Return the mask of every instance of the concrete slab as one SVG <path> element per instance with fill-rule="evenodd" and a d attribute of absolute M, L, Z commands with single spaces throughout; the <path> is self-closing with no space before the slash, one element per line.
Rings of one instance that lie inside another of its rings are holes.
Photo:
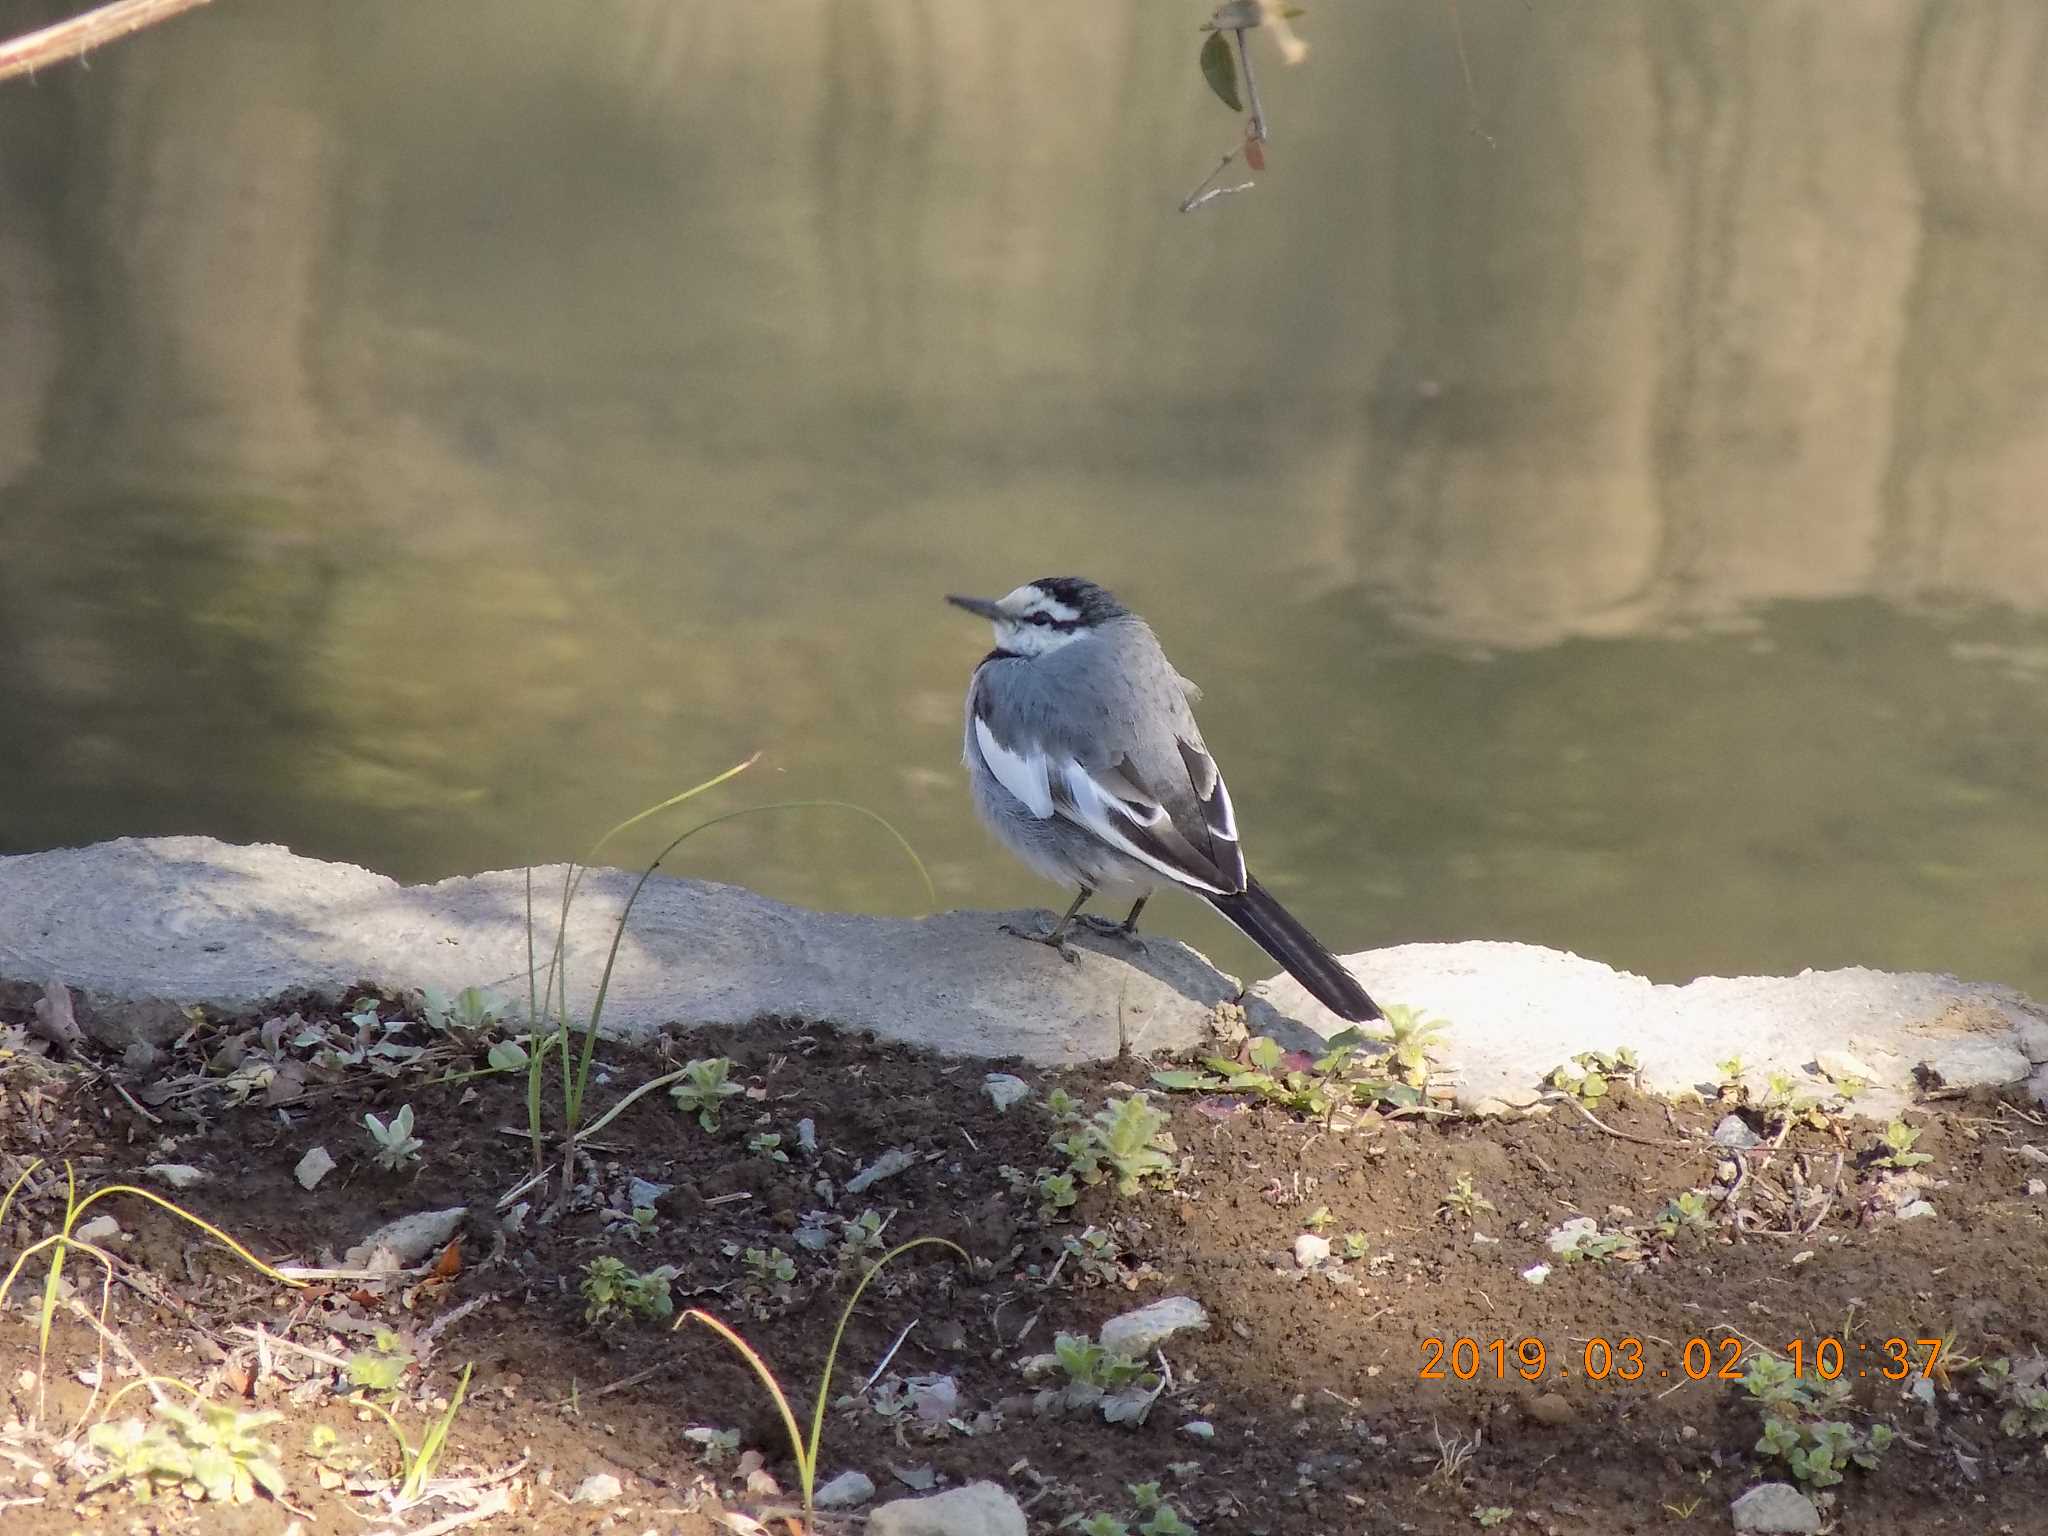
<path fill-rule="evenodd" d="M 1846 1052 L 1873 1074 L 1855 1107 L 1870 1115 L 1888 1115 L 1921 1088 L 2032 1083 L 2038 1096 L 2048 1097 L 2048 1076 L 2031 1063 L 2025 1050 L 2048 1013 L 2012 988 L 1940 975 L 1854 968 L 1784 977 L 1702 978 L 1683 985 L 1659 984 L 1574 955 L 1512 942 L 1397 946 L 1346 958 L 1381 1002 L 1401 1002 L 1446 1022 L 1442 1058 L 1464 1107 L 1498 1109 L 1527 1103 L 1550 1070 L 1580 1052 L 1628 1046 L 1637 1053 L 1647 1085 L 1665 1094 L 1715 1083 L 1723 1061 L 1739 1057 L 1751 1082 L 1777 1071 L 1825 1085 L 1818 1057 Z M 1343 1025 L 1283 975 L 1253 987 L 1247 1009 L 1252 1030 L 1267 1033 L 1302 1025 L 1324 1037 Z"/>
<path fill-rule="evenodd" d="M 76 989 L 78 1022 L 105 1045 L 177 1032 L 184 1003 L 243 1010 L 300 988 L 331 996 L 365 982 L 389 989 L 488 987 L 516 1001 L 526 996 L 526 876 L 506 870 L 409 888 L 365 869 L 302 858 L 282 848 L 183 838 L 135 839 L 0 859 L 0 1001 L 26 1007 L 53 978 Z M 1135 1052 L 1160 1053 L 1203 1044 L 1239 984 L 1182 944 L 1151 938 L 1141 950 L 1084 933 L 1076 963 L 1003 933 L 1001 923 L 1041 924 L 1045 914 L 954 911 L 914 921 L 809 912 L 736 887 L 655 875 L 633 908 L 605 1005 L 605 1031 L 631 1040 L 673 1024 L 743 1024 L 764 1016 L 815 1020 L 949 1053 L 1060 1064 L 1113 1056 L 1121 1035 Z M 1731 1055 L 1753 1069 L 1821 1077 L 1818 1057 L 1850 1055 L 1873 1071 L 1865 1112 L 1887 1114 L 1919 1087 L 2029 1082 L 2048 1101 L 2048 1012 L 2010 988 L 1940 976 L 1854 969 L 1661 985 L 1576 956 L 1515 943 L 1398 946 L 1347 957 L 1376 996 L 1447 1021 L 1440 1058 L 1464 1106 L 1495 1109 L 1530 1102 L 1549 1070 L 1584 1049 L 1634 1048 L 1650 1085 L 1665 1092 L 1711 1082 Z M 567 945 L 572 1006 L 586 1009 L 636 874 L 591 871 L 570 911 Z M 1307 1044 L 1340 1025 L 1285 976 L 1260 983 L 1245 1000 L 1251 1029 Z M 535 870 L 536 941 L 551 944 L 561 900 L 562 866 Z"/>
<path fill-rule="evenodd" d="M 302 858 L 279 846 L 236 846 L 201 837 L 135 839 L 0 859 L 0 982 L 36 989 L 56 977 L 79 991 L 78 1019 L 96 1037 L 121 1037 L 155 1000 L 240 1010 L 300 988 L 331 996 L 362 983 L 393 989 L 487 987 L 523 1004 L 527 991 L 526 872 L 501 871 L 409 888 L 365 869 Z M 742 1024 L 764 1016 L 815 1019 L 953 1053 L 1067 1064 L 1116 1054 L 1120 1029 L 1134 1051 L 1162 1052 L 1201 1041 L 1218 1003 L 1237 997 L 1238 985 L 1183 945 L 1154 941 L 1139 950 L 1084 934 L 1075 963 L 1001 931 L 1000 923 L 1037 924 L 1041 914 L 955 911 L 908 921 L 805 911 L 733 886 L 655 875 L 634 905 L 604 1004 L 604 1031 L 631 1040 L 678 1022 Z M 636 874 L 591 870 L 569 911 L 567 950 L 572 1008 L 587 1010 Z M 534 870 L 535 938 L 544 959 L 560 913 L 564 867 Z M 174 1033 L 179 1019 L 159 1008 L 152 1017 Z"/>

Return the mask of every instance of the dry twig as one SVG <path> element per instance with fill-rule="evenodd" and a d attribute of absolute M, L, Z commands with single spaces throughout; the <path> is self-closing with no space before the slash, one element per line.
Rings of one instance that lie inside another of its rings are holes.
<path fill-rule="evenodd" d="M 66 21 L 0 43 L 0 81 L 82 57 L 91 50 L 205 4 L 209 0 L 118 0 Z"/>

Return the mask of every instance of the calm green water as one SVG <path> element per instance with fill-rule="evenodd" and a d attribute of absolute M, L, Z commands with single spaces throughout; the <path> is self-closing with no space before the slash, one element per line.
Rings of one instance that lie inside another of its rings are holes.
<path fill-rule="evenodd" d="M 760 749 L 761 764 L 715 804 L 827 795 L 873 806 L 917 843 L 950 905 L 1052 900 L 975 827 L 958 778 L 958 695 L 988 636 L 939 600 L 1057 572 L 1095 575 L 1149 615 L 1193 678 L 1261 874 L 1338 947 L 1474 935 L 1541 941 L 1663 977 L 1857 963 L 1942 968 L 2048 991 L 2048 9 L 2036 1 L 1460 5 L 1476 94 L 1466 97 L 1446 6 L 1324 4 L 1303 21 L 1311 60 L 1261 77 L 1275 137 L 1261 186 L 1186 217 L 1175 210 L 1236 132 L 1195 72 L 1199 4 L 1037 11 L 973 4 L 227 0 L 72 68 L 0 88 L 0 849 L 180 830 L 275 842 L 414 879 L 575 854 L 614 820 Z M 907 913 L 922 895 L 890 843 L 862 821 L 819 814 L 743 821 L 694 841 L 679 868 L 815 905 Z M 1189 902 L 1160 920 L 1235 967 L 1267 969 Z"/>

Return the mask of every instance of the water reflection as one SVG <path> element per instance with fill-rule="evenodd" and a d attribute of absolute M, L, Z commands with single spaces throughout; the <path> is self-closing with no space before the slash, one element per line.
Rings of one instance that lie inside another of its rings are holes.
<path fill-rule="evenodd" d="M 1340 944 L 1481 933 L 1551 942 L 1664 975 L 1849 962 L 1950 967 L 2048 990 L 2044 917 L 2048 422 L 2048 12 L 2032 2 L 1462 6 L 1479 133 L 1439 6 L 1322 8 L 1310 65 L 1273 83 L 1274 170 L 1260 190 L 1186 218 L 1173 211 L 1230 130 L 1193 75 L 1190 34 L 1142 7 L 1091 10 L 1087 30 L 1020 26 L 998 6 L 677 4 L 361 3 L 341 11 L 306 3 L 211 9 L 0 99 L 0 719 L 0 839 L 13 848 L 154 829 L 273 839 L 415 877 L 572 851 L 618 816 L 765 746 L 748 798 L 855 797 L 904 826 L 956 902 L 1048 899 L 981 840 L 957 783 L 957 694 L 983 641 L 936 599 L 1072 568 L 1121 588 L 1210 692 L 1205 718 L 1269 882 Z M 697 843 L 692 868 L 810 902 L 909 911 L 916 891 L 870 828 L 813 816 L 740 822 Z M 1180 930 L 1239 965 L 1254 963 L 1190 910 Z"/>

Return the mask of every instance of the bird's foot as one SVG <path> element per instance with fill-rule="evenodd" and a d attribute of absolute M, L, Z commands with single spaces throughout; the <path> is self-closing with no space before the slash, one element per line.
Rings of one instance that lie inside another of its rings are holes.
<path fill-rule="evenodd" d="M 1145 947 L 1145 939 L 1135 926 L 1126 921 L 1119 921 L 1100 915 L 1090 913 L 1082 915 L 1076 920 L 1087 925 L 1091 931 L 1104 937 L 1118 941 L 1136 950 L 1142 951 Z"/>
<path fill-rule="evenodd" d="M 1078 963 L 1078 955 L 1068 942 L 1065 933 L 1056 928 L 1049 932 L 1031 931 L 1005 923 L 1001 925 L 1002 931 L 1038 944 L 1051 948 L 1070 964 Z"/>

